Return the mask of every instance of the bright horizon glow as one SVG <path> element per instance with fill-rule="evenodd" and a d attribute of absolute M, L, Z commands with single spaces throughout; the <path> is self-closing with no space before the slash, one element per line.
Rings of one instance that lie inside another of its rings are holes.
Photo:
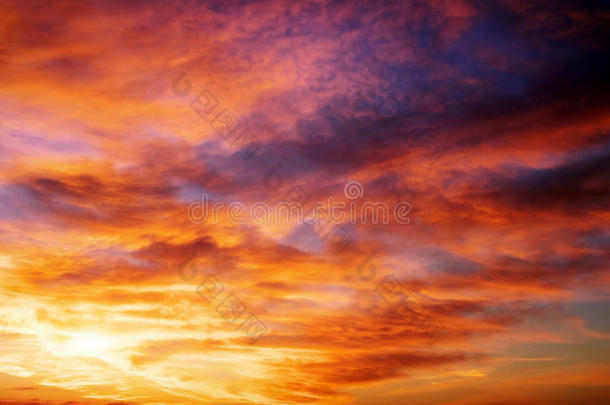
<path fill-rule="evenodd" d="M 610 97 L 610 1 L 449 0 L 261 0 L 71 1 L 1 0 L 0 11 L 0 405 L 487 405 L 610 404 Z"/>
<path fill-rule="evenodd" d="M 111 342 L 110 338 L 100 333 L 94 332 L 79 332 L 70 334 L 71 338 L 66 343 L 66 352 L 75 356 L 86 356 L 102 358 L 108 354 Z"/>

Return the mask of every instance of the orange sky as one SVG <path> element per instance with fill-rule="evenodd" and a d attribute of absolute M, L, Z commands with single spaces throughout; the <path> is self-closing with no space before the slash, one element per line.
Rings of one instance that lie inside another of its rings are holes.
<path fill-rule="evenodd" d="M 601 2 L 500 0 L 491 2 L 460 0 L 339 2 L 219 1 L 1 1 L 0 11 L 0 405 L 163 404 L 564 405 L 610 403 L 610 213 L 609 8 Z M 317 201 L 409 203 L 409 224 L 398 223 L 394 212 L 388 224 L 345 222 L 320 231 L 320 223 L 236 223 L 225 216 L 196 223 L 187 213 L 205 195 L 213 203 L 274 204 L 306 194 L 307 206 Z M 442 325 L 443 333 L 434 338 L 418 319 Z M 356 200 L 346 193 L 348 183 L 362 188 Z M 251 326 L 258 321 L 264 333 L 254 338 Z"/>

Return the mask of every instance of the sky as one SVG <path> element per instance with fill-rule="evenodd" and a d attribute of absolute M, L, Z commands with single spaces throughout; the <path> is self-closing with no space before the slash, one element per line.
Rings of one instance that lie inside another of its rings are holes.
<path fill-rule="evenodd" d="M 610 403 L 610 265 L 610 5 L 603 1 L 498 0 L 360 1 L 4 1 L 0 10 L 0 405 L 273 404 L 561 405 Z M 263 219 L 266 207 L 295 203 L 312 214 L 300 221 Z M 352 216 L 340 220 L 312 207 L 329 200 L 356 208 Z"/>

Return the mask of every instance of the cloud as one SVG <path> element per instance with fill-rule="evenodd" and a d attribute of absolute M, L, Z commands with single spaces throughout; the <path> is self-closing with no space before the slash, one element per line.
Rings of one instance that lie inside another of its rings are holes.
<path fill-rule="evenodd" d="M 587 323 L 599 324 L 600 314 L 572 310 L 579 305 L 593 309 L 608 292 L 607 214 L 608 196 L 608 7 L 600 2 L 448 1 L 276 2 L 184 0 L 172 2 L 1 3 L 0 8 L 0 63 L 3 68 L 0 89 L 0 267 L 2 274 L 0 389 L 7 393 L 3 405 L 47 402 L 51 404 L 188 403 L 492 403 L 505 395 L 507 403 L 524 403 L 513 387 L 523 387 L 531 403 L 558 403 L 571 397 L 601 403 L 605 357 L 608 341 L 602 329 L 588 330 Z M 332 197 L 347 203 L 343 187 L 349 181 L 359 181 L 365 192 L 356 202 L 411 203 L 410 224 L 343 223 L 352 240 L 339 254 L 324 236 L 301 224 L 234 224 L 224 219 L 194 225 L 187 217 L 187 207 L 207 193 L 211 202 L 277 203 L 299 187 L 311 203 Z M 379 293 L 379 283 L 391 275 L 448 329 L 432 346 L 421 331 Z M 233 324 L 218 309 L 231 293 L 247 308 Z M 253 344 L 242 323 L 252 313 L 270 330 Z M 261 144 L 251 158 L 243 159 L 244 145 L 234 140 L 246 127 Z M 212 119 L 223 110 L 241 122 L 236 133 L 227 136 Z M 205 91 L 219 103 L 211 114 L 197 114 L 191 103 Z M 212 275 L 225 287 L 214 301 L 201 296 L 201 283 Z M 358 270 L 368 257 L 372 276 L 364 279 Z M 544 365 L 522 359 L 557 358 Z M 493 396 L 479 391 L 487 383 Z M 179 89 L 174 80 L 183 71 Z"/>

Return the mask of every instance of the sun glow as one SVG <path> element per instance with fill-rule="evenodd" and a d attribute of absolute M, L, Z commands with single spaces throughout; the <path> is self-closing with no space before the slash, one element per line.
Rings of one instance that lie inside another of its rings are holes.
<path fill-rule="evenodd" d="M 107 337 L 98 333 L 73 333 L 70 340 L 67 343 L 69 353 L 73 355 L 82 356 L 90 356 L 97 357 L 106 354 L 110 346 L 110 339 Z"/>

